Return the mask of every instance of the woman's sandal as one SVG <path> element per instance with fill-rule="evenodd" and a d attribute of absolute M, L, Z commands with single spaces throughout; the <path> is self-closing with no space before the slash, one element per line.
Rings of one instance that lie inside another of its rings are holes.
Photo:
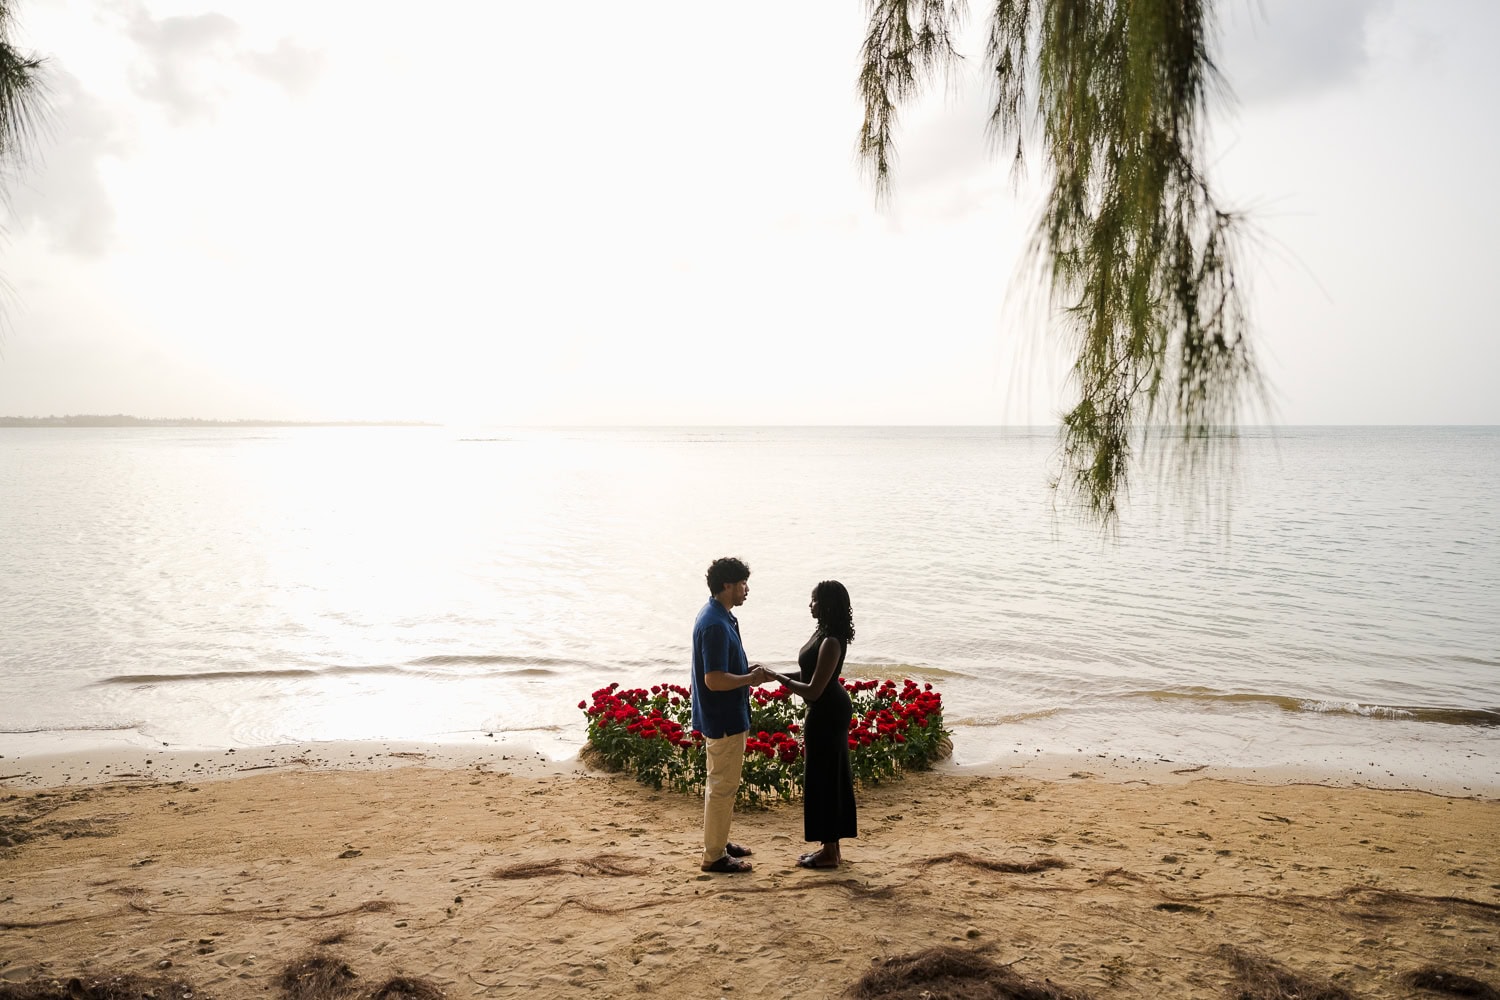
<path fill-rule="evenodd" d="M 738 859 L 727 854 L 722 856 L 713 863 L 701 866 L 701 871 L 711 873 L 746 873 L 752 871 L 752 864 Z"/>
<path fill-rule="evenodd" d="M 831 862 L 818 860 L 818 852 L 814 852 L 801 856 L 797 860 L 796 865 L 801 868 L 819 870 L 835 869 L 841 864 L 841 859 L 836 859 Z"/>

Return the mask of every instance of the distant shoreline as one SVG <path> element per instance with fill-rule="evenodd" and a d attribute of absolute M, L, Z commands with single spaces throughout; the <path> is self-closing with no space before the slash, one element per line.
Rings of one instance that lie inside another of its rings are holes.
<path fill-rule="evenodd" d="M 237 427 L 241 428 L 288 427 L 437 427 L 442 425 L 428 422 L 410 421 L 295 421 L 255 419 L 225 420 L 193 418 L 145 418 L 123 415 L 69 415 L 42 417 L 0 417 L 0 427 L 55 427 L 78 428 L 145 427 Z"/>

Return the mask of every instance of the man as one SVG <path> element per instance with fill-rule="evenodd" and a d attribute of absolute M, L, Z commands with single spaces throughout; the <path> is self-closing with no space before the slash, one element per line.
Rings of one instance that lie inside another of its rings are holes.
<path fill-rule="evenodd" d="M 714 560 L 706 574 L 711 598 L 697 616 L 693 631 L 692 726 L 705 737 L 707 768 L 704 815 L 704 851 L 700 869 L 706 872 L 735 873 L 752 871 L 751 863 L 741 860 L 753 852 L 728 840 L 734 802 L 740 783 L 747 734 L 750 725 L 748 688 L 770 679 L 759 663 L 751 667 L 744 652 L 737 619 L 731 610 L 743 604 L 748 595 L 749 567 L 739 559 L 727 557 Z"/>

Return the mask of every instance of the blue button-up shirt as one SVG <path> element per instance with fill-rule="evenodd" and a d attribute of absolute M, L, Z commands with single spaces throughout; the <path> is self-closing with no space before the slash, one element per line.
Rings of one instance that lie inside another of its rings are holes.
<path fill-rule="evenodd" d="M 693 633 L 692 726 L 705 736 L 716 739 L 749 731 L 749 686 L 728 691 L 712 691 L 703 682 L 708 671 L 723 671 L 737 675 L 749 674 L 749 665 L 742 643 L 737 618 L 712 597 L 696 617 Z"/>

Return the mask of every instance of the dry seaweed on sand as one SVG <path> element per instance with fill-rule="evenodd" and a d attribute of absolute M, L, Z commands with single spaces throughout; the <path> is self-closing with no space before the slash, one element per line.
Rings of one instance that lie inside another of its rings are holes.
<path fill-rule="evenodd" d="M 1427 966 L 1404 974 L 1401 978 L 1402 982 L 1411 987 L 1454 997 L 1472 998 L 1476 1000 L 1500 1000 L 1500 991 L 1483 981 L 1432 966 Z"/>
<path fill-rule="evenodd" d="M 446 994 L 434 984 L 424 979 L 402 976 L 393 976 L 368 992 L 362 992 L 354 985 L 359 975 L 344 962 L 330 954 L 312 953 L 286 966 L 278 980 L 283 1000 L 345 1000 L 359 995 L 368 1000 L 440 1000 Z"/>
<path fill-rule="evenodd" d="M 1045 980 L 1039 982 L 1026 977 L 984 955 L 980 950 L 968 950 L 944 946 L 931 948 L 909 955 L 885 959 L 859 979 L 845 994 L 855 1000 L 1087 1000 L 1087 994 L 1066 989 Z"/>
<path fill-rule="evenodd" d="M 0 1000 L 144 1000 L 185 1000 L 200 995 L 191 984 L 181 980 L 153 978 L 131 975 L 114 975 L 103 977 L 73 978 L 66 981 L 37 979 L 17 984 L 0 983 Z"/>
<path fill-rule="evenodd" d="M 1305 976 L 1287 968 L 1269 958 L 1251 951 L 1226 944 L 1219 947 L 1219 954 L 1228 961 L 1237 978 L 1229 994 L 1236 1000 L 1353 1000 L 1353 995 L 1335 984 Z"/>
<path fill-rule="evenodd" d="M 1018 874 L 1031 874 L 1069 867 L 1068 863 L 1058 858 L 1049 856 L 1033 860 L 1018 862 L 998 861 L 981 857 L 965 852 L 955 852 L 924 859 L 918 863 L 922 868 L 943 864 L 959 864 L 999 873 Z"/>
<path fill-rule="evenodd" d="M 590 857 L 562 858 L 523 862 L 493 870 L 491 877 L 502 880 L 517 880 L 568 874 L 580 876 L 630 877 L 635 878 L 648 874 L 648 869 L 638 864 L 629 864 L 635 859 L 623 854 L 598 854 Z"/>
<path fill-rule="evenodd" d="M 348 995 L 354 992 L 353 982 L 358 976 L 345 962 L 329 955 L 311 954 L 288 964 L 283 970 L 277 982 L 285 1000 L 334 1000 Z"/>
<path fill-rule="evenodd" d="M 277 981 L 283 1000 L 350 1000 L 359 995 L 365 1000 L 443 1000 L 445 993 L 431 981 L 403 976 L 391 977 L 367 993 L 361 993 L 355 985 L 358 976 L 344 961 L 330 955 L 315 953 L 286 965 Z M 205 1000 L 205 995 L 191 983 L 177 979 L 152 978 L 131 974 L 66 979 L 35 979 L 22 983 L 0 983 L 0 1000 L 195 1000 Z"/>
<path fill-rule="evenodd" d="M 427 980 L 400 976 L 390 979 L 369 994 L 369 1000 L 440 1000 L 444 995 L 443 991 Z"/>

